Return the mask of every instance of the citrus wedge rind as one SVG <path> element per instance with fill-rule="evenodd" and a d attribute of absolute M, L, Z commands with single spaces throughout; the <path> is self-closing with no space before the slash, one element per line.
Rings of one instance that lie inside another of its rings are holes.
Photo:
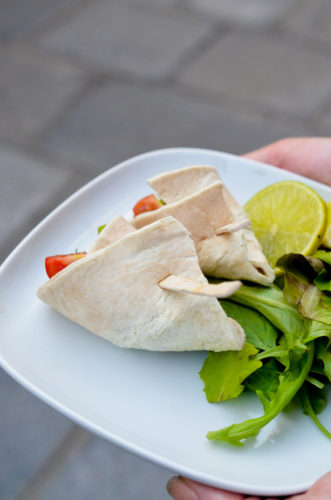
<path fill-rule="evenodd" d="M 331 249 L 331 202 L 326 202 L 327 212 L 327 218 L 326 227 L 324 235 L 322 239 L 322 245 L 326 247 Z"/>
<path fill-rule="evenodd" d="M 251 221 L 253 231 L 261 244 L 264 252 L 271 266 L 275 269 L 278 258 L 287 253 L 301 253 L 306 256 L 314 253 L 321 243 L 326 224 L 327 210 L 325 202 L 313 189 L 298 181 L 282 181 L 271 185 L 260 191 L 249 200 L 244 207 Z"/>

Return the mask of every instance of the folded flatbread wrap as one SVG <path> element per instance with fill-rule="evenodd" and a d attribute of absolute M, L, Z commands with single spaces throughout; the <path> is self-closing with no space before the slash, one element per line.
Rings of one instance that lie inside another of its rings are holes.
<path fill-rule="evenodd" d="M 135 217 L 131 223 L 138 229 L 167 216 L 172 216 L 179 220 L 189 231 L 195 243 L 200 265 L 204 274 L 217 278 L 240 279 L 248 280 L 265 285 L 270 285 L 273 281 L 275 276 L 252 230 L 246 227 L 237 231 L 227 232 L 227 228 L 230 228 L 247 220 L 247 216 L 244 210 L 233 197 L 221 180 L 216 169 L 209 166 L 192 166 L 159 175 L 147 181 L 166 204 L 159 209 L 141 214 Z"/>
<path fill-rule="evenodd" d="M 97 238 L 89 249 L 89 253 L 103 248 L 116 241 L 125 235 L 135 231 L 135 228 L 124 218 L 120 215 L 116 215 L 118 216 L 113 217 L 109 223 L 104 228 L 100 233 Z"/>
<path fill-rule="evenodd" d="M 130 231 L 116 241 L 97 250 L 91 251 L 83 258 L 76 261 L 61 271 L 43 285 L 38 291 L 39 298 L 67 317 L 96 334 L 122 347 L 161 351 L 210 350 L 216 351 L 241 349 L 245 341 L 245 335 L 239 324 L 226 316 L 217 299 L 174 292 L 160 288 L 159 282 L 173 274 L 192 279 L 199 283 L 208 283 L 200 269 L 194 243 L 185 227 L 173 217 L 166 217 L 139 230 Z M 122 220 L 116 219 L 114 227 L 122 226 Z"/>

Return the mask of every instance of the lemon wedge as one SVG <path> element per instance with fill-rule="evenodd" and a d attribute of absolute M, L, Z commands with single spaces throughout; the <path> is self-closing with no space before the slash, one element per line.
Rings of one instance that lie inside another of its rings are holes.
<path fill-rule="evenodd" d="M 327 218 L 326 229 L 324 235 L 322 239 L 322 245 L 328 248 L 331 248 L 331 202 L 326 202 L 327 212 Z"/>
<path fill-rule="evenodd" d="M 244 207 L 251 221 L 253 231 L 260 242 L 264 252 L 271 266 L 275 269 L 277 260 L 284 254 L 293 252 L 308 255 L 312 254 L 320 245 L 325 229 L 327 214 L 326 204 L 320 196 L 312 189 L 301 182 L 293 181 L 283 181 L 271 185 L 257 193 L 248 201 Z"/>

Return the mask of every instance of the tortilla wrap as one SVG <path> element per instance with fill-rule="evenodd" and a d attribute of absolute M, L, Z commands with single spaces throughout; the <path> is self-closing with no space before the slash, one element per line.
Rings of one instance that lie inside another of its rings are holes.
<path fill-rule="evenodd" d="M 164 290 L 159 287 L 159 282 L 173 274 L 189 278 L 203 284 L 207 282 L 200 269 L 194 243 L 185 227 L 172 217 L 166 217 L 139 230 L 131 232 L 101 249 L 90 253 L 66 267 L 38 289 L 38 297 L 65 316 L 98 335 L 121 347 L 161 351 L 210 350 L 216 351 L 241 349 L 245 341 L 245 335 L 240 325 L 225 314 L 217 299 L 210 297 L 203 297 Z"/>
<path fill-rule="evenodd" d="M 124 218 L 120 215 L 117 215 L 111 219 L 111 220 L 106 226 L 100 233 L 95 241 L 89 249 L 89 253 L 90 253 L 105 247 L 112 243 L 116 241 L 125 235 L 135 231 L 135 228 Z"/>
<path fill-rule="evenodd" d="M 167 204 L 173 203 L 181 200 L 186 197 L 207 187 L 216 182 L 221 180 L 218 173 L 214 167 L 210 166 L 191 166 L 160 174 L 147 180 L 147 183 L 157 192 L 159 197 Z"/>
<path fill-rule="evenodd" d="M 270 285 L 274 279 L 274 273 L 263 253 L 262 248 L 251 229 L 246 227 L 234 232 L 225 232 L 217 235 L 218 230 L 225 226 L 229 227 L 248 219 L 244 210 L 237 202 L 221 180 L 216 169 L 208 166 L 192 166 L 159 175 L 147 181 L 156 190 L 158 195 L 166 204 L 158 209 L 138 215 L 131 221 L 135 227 L 139 228 L 170 215 L 179 220 L 189 231 L 195 243 L 200 265 L 204 274 L 217 278 L 240 279 L 248 280 L 265 285 Z"/>

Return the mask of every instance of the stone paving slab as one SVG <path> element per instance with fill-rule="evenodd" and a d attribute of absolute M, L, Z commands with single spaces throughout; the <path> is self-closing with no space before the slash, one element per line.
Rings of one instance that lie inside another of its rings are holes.
<path fill-rule="evenodd" d="M 123 3 L 125 2 L 132 5 L 139 6 L 146 6 L 150 8 L 159 7 L 172 7 L 176 6 L 180 4 L 182 0 L 116 0 L 120 2 L 118 3 Z"/>
<path fill-rule="evenodd" d="M 286 28 L 297 35 L 308 38 L 318 40 L 324 42 L 331 43 L 331 4 L 330 0 L 305 0 L 300 3 L 300 8 L 296 9 L 291 16 L 286 19 L 284 24 Z"/>
<path fill-rule="evenodd" d="M 331 58 L 285 42 L 279 39 L 243 33 L 235 32 L 223 38 L 212 47 L 182 73 L 180 81 L 186 84 L 202 90 L 221 94 L 223 98 L 227 96 L 268 108 L 309 117 L 331 94 Z"/>
<path fill-rule="evenodd" d="M 19 37 L 26 34 L 33 29 L 39 26 L 43 22 L 51 17 L 51 16 L 60 12 L 62 8 L 74 3 L 75 0 L 26 0 L 22 2 L 22 0 L 0 0 L 0 10 L 1 14 L 0 19 L 0 39 L 10 39 Z"/>
<path fill-rule="evenodd" d="M 174 94 L 170 92 L 152 88 L 142 88 L 121 84 L 108 84 L 92 90 L 89 94 L 84 96 L 81 101 L 45 138 L 44 147 L 50 151 L 78 164 L 86 165 L 87 171 L 100 172 L 122 160 L 139 153 L 159 148 L 182 146 L 203 147 L 223 150 L 234 153 L 240 154 L 274 140 L 290 135 L 307 134 L 309 129 L 300 125 L 295 126 L 277 122 L 254 115 L 226 111 L 209 103 L 195 101 L 191 98 Z"/>
<path fill-rule="evenodd" d="M 169 496 L 166 492 L 166 484 L 172 473 L 160 467 L 150 463 L 102 439 L 96 437 L 87 443 L 84 449 L 80 453 L 71 455 L 53 479 L 51 479 L 42 493 L 34 500 L 59 500 L 68 499 L 70 494 L 70 500 L 104 500 L 108 499 L 129 500 L 169 500 Z"/>
<path fill-rule="evenodd" d="M 83 75 L 80 71 L 62 62 L 55 63 L 30 54 L 0 50 L 0 57 L 0 136 L 18 142 L 29 139 L 40 132 L 60 111 L 79 88 L 82 83 Z"/>
<path fill-rule="evenodd" d="M 107 71 L 117 71 L 144 78 L 161 78 L 169 76 L 181 59 L 208 35 L 213 25 L 211 21 L 201 20 L 189 14 L 177 11 L 171 12 L 167 10 L 159 11 L 155 9 L 138 9 L 125 4 L 120 4 L 108 0 L 97 2 L 81 11 L 74 17 L 48 33 L 41 40 L 42 47 L 78 57 L 82 60 L 88 62 L 92 67 Z"/>
<path fill-rule="evenodd" d="M 200 13 L 208 14 L 214 16 L 220 20 L 230 23 L 239 24 L 252 27 L 267 26 L 280 20 L 290 11 L 291 7 L 295 4 L 296 0 L 279 0 L 275 1 L 265 0 L 212 0 L 185 0 L 184 5 L 195 10 Z"/>
<path fill-rule="evenodd" d="M 0 452 L 0 498 L 4 500 L 18 492 L 28 480 L 32 478 L 38 471 L 73 427 L 71 422 L 41 402 L 12 380 L 5 372 L 0 369 L 0 395 L 1 407 L 0 430 L 1 441 Z"/>
<path fill-rule="evenodd" d="M 36 159 L 30 155 L 21 153 L 5 146 L 0 146 L 0 170 L 1 174 L 0 191 L 0 263 L 6 256 L 4 250 L 4 246 L 7 240 L 14 239 L 16 244 L 32 227 L 29 220 L 34 216 L 46 215 L 43 211 L 44 207 L 48 207 L 53 200 L 58 195 L 59 191 L 64 191 L 71 177 L 71 173 L 59 168 L 58 170 L 54 164 L 48 164 Z"/>

